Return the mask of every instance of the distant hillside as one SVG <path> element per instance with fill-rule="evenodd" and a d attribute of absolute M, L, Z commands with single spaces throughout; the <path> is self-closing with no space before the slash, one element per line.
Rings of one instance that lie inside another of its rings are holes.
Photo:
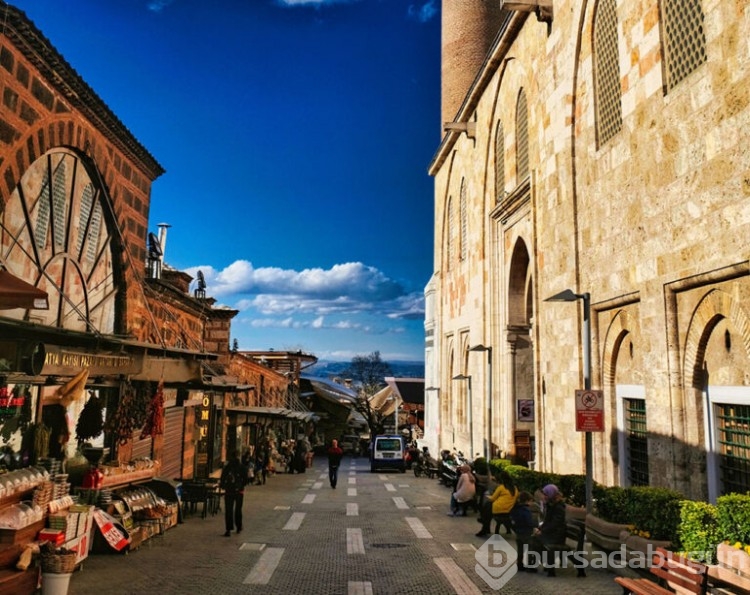
<path fill-rule="evenodd" d="M 326 378 L 333 376 L 340 376 L 344 371 L 350 367 L 351 362 L 327 361 L 319 361 L 318 363 L 304 370 L 303 373 L 308 375 Z M 404 378 L 424 378 L 424 362 L 385 361 L 390 367 L 392 372 L 392 376 Z"/>

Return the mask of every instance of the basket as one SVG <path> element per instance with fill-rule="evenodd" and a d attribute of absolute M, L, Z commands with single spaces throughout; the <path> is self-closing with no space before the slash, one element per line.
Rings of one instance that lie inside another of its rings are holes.
<path fill-rule="evenodd" d="M 76 564 L 76 555 L 75 551 L 70 553 L 60 554 L 41 554 L 41 560 L 42 572 L 58 574 L 71 573 L 74 571 Z"/>

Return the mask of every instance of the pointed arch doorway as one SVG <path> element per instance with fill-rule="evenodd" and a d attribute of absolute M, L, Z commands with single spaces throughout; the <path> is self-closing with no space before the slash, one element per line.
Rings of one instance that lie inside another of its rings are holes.
<path fill-rule="evenodd" d="M 522 464 L 535 460 L 536 440 L 535 424 L 537 405 L 534 398 L 534 355 L 531 337 L 531 323 L 533 315 L 533 279 L 530 256 L 526 243 L 522 238 L 517 238 L 511 255 L 507 293 L 507 319 L 506 338 L 509 349 L 508 372 L 508 397 L 505 409 L 507 421 L 504 425 L 512 442 L 514 458 Z"/>

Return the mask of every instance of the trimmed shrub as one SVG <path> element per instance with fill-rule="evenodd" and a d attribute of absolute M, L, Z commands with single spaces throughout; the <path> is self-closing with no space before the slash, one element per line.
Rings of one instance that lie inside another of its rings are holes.
<path fill-rule="evenodd" d="M 620 524 L 629 524 L 633 523 L 633 519 L 628 516 L 627 507 L 627 494 L 626 489 L 618 486 L 609 487 L 599 486 L 598 484 L 594 486 L 594 494 L 596 502 L 595 515 L 605 521 Z"/>
<path fill-rule="evenodd" d="M 678 529 L 679 549 L 685 553 L 689 558 L 700 562 L 712 564 L 716 562 L 716 546 L 720 542 L 718 525 L 717 508 L 709 503 L 697 501 L 683 500 L 681 504 L 680 525 Z"/>
<path fill-rule="evenodd" d="M 738 542 L 745 545 L 750 544 L 750 493 L 745 495 L 733 493 L 719 497 L 716 505 L 718 529 L 718 535 L 722 541 L 726 540 L 731 544 Z"/>
<path fill-rule="evenodd" d="M 626 514 L 630 518 L 629 522 L 635 525 L 638 530 L 648 532 L 653 540 L 668 540 L 674 543 L 679 542 L 678 531 L 680 523 L 680 513 L 683 496 L 676 491 L 664 488 L 644 486 L 626 488 Z"/>

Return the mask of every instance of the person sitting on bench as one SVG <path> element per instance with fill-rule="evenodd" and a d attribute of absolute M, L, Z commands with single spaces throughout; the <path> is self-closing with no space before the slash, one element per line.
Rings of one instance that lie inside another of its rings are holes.
<path fill-rule="evenodd" d="M 533 531 L 529 544 L 529 553 L 536 553 L 537 562 L 541 560 L 542 564 L 547 571 L 548 576 L 555 576 L 554 558 L 551 562 L 547 561 L 547 552 L 560 544 L 565 544 L 567 532 L 566 521 L 566 507 L 562 494 L 555 484 L 547 484 L 542 490 L 545 499 L 544 518 L 539 528 Z"/>
<path fill-rule="evenodd" d="M 483 537 L 490 535 L 490 528 L 492 519 L 496 518 L 499 526 L 500 522 L 506 526 L 506 535 L 511 532 L 510 512 L 515 504 L 518 495 L 518 491 L 511 477 L 506 471 L 501 469 L 497 473 L 498 486 L 491 495 L 487 496 L 482 504 L 480 515 L 480 520 L 482 523 L 482 527 L 476 536 Z M 499 532 L 499 528 L 497 528 L 496 532 Z"/>
<path fill-rule="evenodd" d="M 476 491 L 475 478 L 470 467 L 467 463 L 458 467 L 459 477 L 455 491 L 452 493 L 450 505 L 451 511 L 448 516 L 467 516 L 467 505 L 474 500 Z"/>
<path fill-rule="evenodd" d="M 517 562 L 517 567 L 518 571 L 522 571 L 537 572 L 537 569 L 526 566 L 524 559 L 527 547 L 535 529 L 539 526 L 535 511 L 536 506 L 533 495 L 526 491 L 523 491 L 519 494 L 517 503 L 510 512 L 513 530 L 516 535 L 517 551 L 518 555 Z"/>

